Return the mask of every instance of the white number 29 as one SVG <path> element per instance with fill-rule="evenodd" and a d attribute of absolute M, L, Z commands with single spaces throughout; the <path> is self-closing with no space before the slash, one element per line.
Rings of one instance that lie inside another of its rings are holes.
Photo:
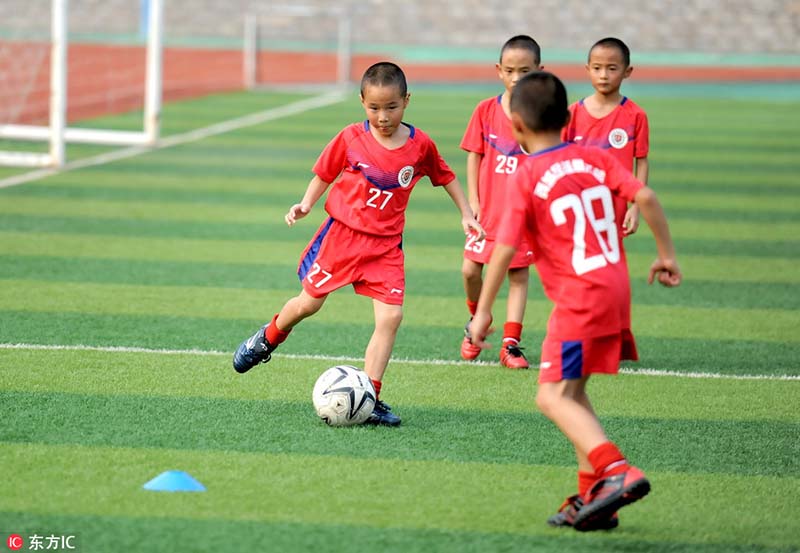
<path fill-rule="evenodd" d="M 513 156 L 508 156 L 500 154 L 496 158 L 497 164 L 495 168 L 495 172 L 501 174 L 513 174 L 517 167 L 518 163 L 518 159 Z"/>
<path fill-rule="evenodd" d="M 570 194 L 560 197 L 552 202 L 550 208 L 551 217 L 556 225 L 564 225 L 567 221 L 565 213 L 569 208 L 574 214 L 572 265 L 576 274 L 580 275 L 607 265 L 617 263 L 620 259 L 620 249 L 617 228 L 614 218 L 613 202 L 610 191 L 606 186 L 595 186 L 582 191 L 580 195 Z M 587 257 L 585 237 L 587 220 L 594 233 L 601 248 L 602 253 Z M 602 216 L 598 218 L 592 204 L 594 200 L 599 200 L 602 208 Z M 606 240 L 601 234 L 606 233 Z"/>

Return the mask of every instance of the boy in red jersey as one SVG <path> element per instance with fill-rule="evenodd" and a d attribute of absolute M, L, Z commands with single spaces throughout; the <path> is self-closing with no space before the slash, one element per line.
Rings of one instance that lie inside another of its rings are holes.
<path fill-rule="evenodd" d="M 649 127 L 647 116 L 644 110 L 620 92 L 622 81 L 631 75 L 633 68 L 630 64 L 630 50 L 624 42 L 614 37 L 607 37 L 598 41 L 591 47 L 586 68 L 595 92 L 590 96 L 572 104 L 569 109 L 572 118 L 562 132 L 562 140 L 605 149 L 615 157 L 642 182 L 648 184 Z M 619 223 L 623 236 L 633 234 L 639 226 L 639 208 L 633 203 L 629 209 L 621 209 Z M 628 207 L 621 204 L 624 200 L 617 198 L 621 208 Z"/>
<path fill-rule="evenodd" d="M 360 98 L 367 116 L 366 121 L 346 126 L 326 147 L 313 167 L 314 174 L 301 201 L 290 208 L 284 219 L 290 226 L 307 214 L 331 185 L 324 208 L 330 216 L 321 226 L 301 256 L 298 273 L 303 288 L 299 295 L 288 300 L 281 310 L 251 337 L 242 343 L 234 354 L 233 365 L 237 372 L 244 373 L 256 365 L 270 360 L 272 351 L 285 340 L 294 326 L 320 309 L 330 292 L 351 283 L 356 293 L 373 298 L 375 329 L 366 350 L 364 370 L 375 386 L 377 402 L 368 423 L 395 426 L 402 422 L 380 398 L 381 384 L 401 320 L 405 287 L 402 236 L 410 193 L 419 179 L 427 175 L 434 186 L 442 186 L 462 213 L 462 229 L 482 240 L 484 232 L 474 217 L 455 175 L 441 157 L 434 142 L 423 132 L 401 121 L 410 97 L 403 71 L 394 63 L 380 62 L 369 67 L 362 78 Z"/>
<path fill-rule="evenodd" d="M 491 309 L 519 240 L 526 236 L 536 252 L 536 266 L 546 294 L 554 303 L 542 349 L 536 405 L 561 430 L 574 446 L 578 463 L 578 494 L 568 498 L 558 513 L 547 521 L 553 526 L 571 526 L 580 531 L 615 528 L 618 524 L 616 510 L 647 495 L 651 486 L 640 469 L 630 465 L 614 443 L 608 440 L 585 390 L 591 373 L 616 374 L 621 359 L 637 359 L 635 342 L 630 329 L 630 288 L 628 270 L 616 222 L 615 195 L 637 203 L 655 238 L 658 254 L 649 271 L 648 283 L 656 279 L 665 286 L 678 286 L 682 280 L 666 218 L 656 195 L 609 154 L 597 148 L 587 148 L 560 141 L 562 127 L 569 121 L 565 86 L 552 74 L 542 72 L 529 74 L 518 82 L 512 94 L 511 107 L 513 132 L 522 147 L 531 154 L 509 184 L 507 202 L 511 210 L 500 229 L 470 330 L 477 345 L 485 347 L 491 319 Z"/>
<path fill-rule="evenodd" d="M 462 268 L 466 300 L 470 315 L 474 315 L 481 289 L 483 267 L 489 260 L 494 247 L 497 230 L 508 209 L 504 203 L 506 184 L 526 156 L 514 139 L 511 129 L 509 103 L 513 87 L 520 78 L 529 72 L 540 70 L 540 47 L 534 39 L 526 35 L 517 35 L 508 40 L 502 47 L 499 61 L 496 65 L 498 75 L 505 87 L 503 94 L 483 100 L 475 108 L 461 143 L 461 148 L 467 151 L 467 178 L 468 198 L 473 211 L 487 233 L 486 239 L 478 241 L 474 235 L 467 237 Z M 519 346 L 526 304 L 529 278 L 529 266 L 533 261 L 533 254 L 528 244 L 522 243 L 510 266 L 508 273 L 509 286 L 506 323 L 504 324 L 503 343 L 499 353 L 501 365 L 513 369 L 527 369 L 529 365 Z M 468 360 L 476 359 L 482 349 L 470 341 L 469 331 L 465 331 L 461 347 L 461 358 Z"/>

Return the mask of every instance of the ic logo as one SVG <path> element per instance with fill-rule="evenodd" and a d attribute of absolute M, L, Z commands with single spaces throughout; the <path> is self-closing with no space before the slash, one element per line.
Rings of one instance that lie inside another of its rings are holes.
<path fill-rule="evenodd" d="M 15 534 L 11 534 L 7 539 L 7 545 L 9 549 L 16 551 L 22 549 L 24 541 L 21 535 Z"/>

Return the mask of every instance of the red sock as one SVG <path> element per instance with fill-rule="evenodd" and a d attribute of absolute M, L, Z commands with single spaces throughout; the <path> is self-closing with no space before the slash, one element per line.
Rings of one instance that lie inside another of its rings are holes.
<path fill-rule="evenodd" d="M 522 324 L 517 322 L 506 322 L 504 325 L 503 338 L 503 342 L 512 341 L 516 344 L 518 344 L 521 338 L 522 328 Z"/>
<path fill-rule="evenodd" d="M 597 479 L 597 475 L 593 472 L 583 471 L 578 471 L 578 493 L 580 497 L 585 497 L 591 487 Z"/>
<path fill-rule="evenodd" d="M 478 302 L 474 302 L 468 299 L 467 298 L 466 303 L 471 316 L 474 316 L 476 312 L 477 308 Z"/>
<path fill-rule="evenodd" d="M 371 381 L 375 389 L 376 395 L 376 400 L 379 398 L 382 385 L 382 382 L 377 380 L 371 379 Z"/>
<path fill-rule="evenodd" d="M 630 467 L 623 455 L 614 443 L 608 441 L 598 446 L 588 453 L 588 459 L 594 469 L 597 478 L 603 478 L 626 472 Z"/>
<path fill-rule="evenodd" d="M 291 330 L 287 331 L 280 330 L 277 325 L 276 321 L 278 317 L 276 313 L 265 331 L 265 337 L 271 346 L 276 346 L 281 344 L 288 336 Z"/>

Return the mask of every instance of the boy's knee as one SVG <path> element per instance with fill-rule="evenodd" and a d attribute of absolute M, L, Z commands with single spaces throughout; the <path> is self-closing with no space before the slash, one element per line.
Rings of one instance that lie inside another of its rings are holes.
<path fill-rule="evenodd" d="M 376 322 L 378 326 L 381 326 L 382 328 L 395 330 L 399 328 L 403 318 L 403 310 L 399 308 L 385 311 L 381 314 Z"/>
<path fill-rule="evenodd" d="M 462 266 L 462 276 L 467 280 L 477 280 L 481 278 L 481 270 L 482 266 L 476 263 L 467 263 L 465 262 Z"/>
<path fill-rule="evenodd" d="M 537 391 L 535 401 L 538 409 L 546 416 L 550 415 L 557 400 L 557 397 L 552 386 L 540 385 Z"/>

